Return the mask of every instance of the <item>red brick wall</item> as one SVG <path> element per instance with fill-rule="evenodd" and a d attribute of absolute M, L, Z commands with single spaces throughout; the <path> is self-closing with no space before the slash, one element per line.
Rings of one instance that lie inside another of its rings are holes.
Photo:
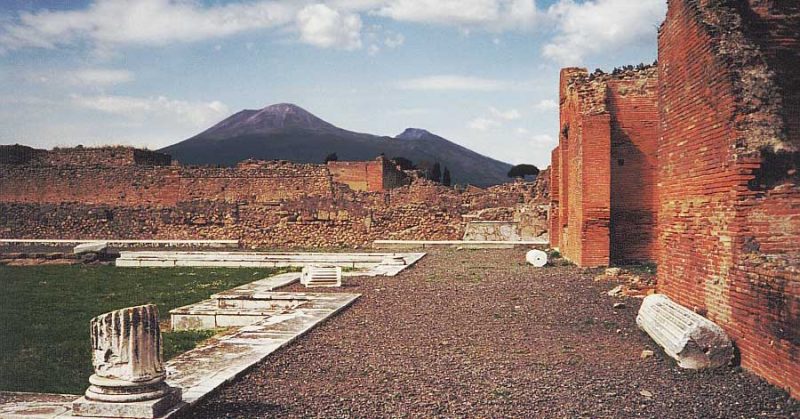
<path fill-rule="evenodd" d="M 607 107 L 611 117 L 611 194 L 610 257 L 613 262 L 654 261 L 656 257 L 656 240 L 655 229 L 657 214 L 656 178 L 658 133 L 658 88 L 657 68 L 641 71 L 631 71 L 609 80 Z"/>
<path fill-rule="evenodd" d="M 384 191 L 401 186 L 406 183 L 404 173 L 387 159 L 381 156 L 374 160 L 362 162 L 344 162 L 336 161 L 328 162 L 327 166 L 333 176 L 334 181 L 348 185 L 352 190 L 375 192 Z"/>
<path fill-rule="evenodd" d="M 272 162 L 246 161 L 233 168 L 154 166 L 139 162 L 114 166 L 100 160 L 85 166 L 84 149 L 72 156 L 67 150 L 58 150 L 58 160 L 47 157 L 48 151 L 11 147 L 13 154 L 0 161 L 0 238 L 133 239 L 239 239 L 247 246 L 316 247 L 365 245 L 376 239 L 453 240 L 463 237 L 467 213 L 493 208 L 514 210 L 515 206 L 547 198 L 547 182 L 508 185 L 464 191 L 421 180 L 409 186 L 396 167 L 383 158 L 362 165 L 372 186 L 380 192 L 357 191 L 334 181 L 327 166 Z"/>
<path fill-rule="evenodd" d="M 560 172 L 561 168 L 560 163 L 560 148 L 556 146 L 551 155 L 550 178 L 550 204 L 549 227 L 549 235 L 551 247 L 559 248 L 560 244 L 561 228 L 561 223 L 559 215 L 560 209 Z"/>
<path fill-rule="evenodd" d="M 562 69 L 560 109 L 561 128 L 559 146 L 553 153 L 554 170 L 553 181 L 558 182 L 557 193 L 552 193 L 553 214 L 551 224 L 551 244 L 558 247 L 564 256 L 581 266 L 607 266 L 612 261 L 653 260 L 655 256 L 654 231 L 656 205 L 655 186 L 655 159 L 658 128 L 657 95 L 657 70 L 650 68 L 613 75 L 590 76 L 584 69 Z"/>
<path fill-rule="evenodd" d="M 787 107 L 797 106 L 792 96 L 798 88 L 796 81 L 775 78 L 794 70 L 781 67 L 797 61 L 798 48 L 783 49 L 781 53 L 789 56 L 778 59 L 772 47 L 779 44 L 797 45 L 799 26 L 770 25 L 758 20 L 746 1 L 724 1 L 670 0 L 667 18 L 659 34 L 660 106 L 661 131 L 658 149 L 659 180 L 659 252 L 658 289 L 685 306 L 698 310 L 727 330 L 741 352 L 741 365 L 800 397 L 800 206 L 800 191 L 794 171 L 800 146 L 794 122 L 787 120 Z M 771 182 L 764 181 L 763 173 L 773 173 Z"/>
<path fill-rule="evenodd" d="M 263 202 L 308 195 L 329 195 L 334 187 L 330 174 L 324 166 L 291 164 L 286 162 L 257 162 L 242 164 L 235 168 L 194 168 L 190 167 L 123 165 L 119 166 L 103 165 L 88 166 L 72 165 L 47 166 L 39 165 L 0 165 L 0 202 L 19 202 L 42 203 L 78 202 L 90 204 L 125 205 L 173 205 L 180 202 L 202 199 L 210 200 Z"/>

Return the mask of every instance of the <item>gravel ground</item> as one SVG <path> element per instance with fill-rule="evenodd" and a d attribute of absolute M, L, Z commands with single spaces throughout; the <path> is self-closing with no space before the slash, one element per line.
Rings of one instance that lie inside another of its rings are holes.
<path fill-rule="evenodd" d="M 800 417 L 800 402 L 737 367 L 714 372 L 690 372 L 679 369 L 634 323 L 640 300 L 628 298 L 625 308 L 614 310 L 611 305 L 619 301 L 604 294 L 616 284 L 592 282 L 593 273 L 570 267 L 536 269 L 525 265 L 523 250 L 451 251 L 430 252 L 418 265 L 394 278 L 349 278 L 344 291 L 364 294 L 353 306 L 274 355 L 188 413 L 186 417 L 364 417 L 662 417 L 677 418 Z M 642 360 L 640 355 L 644 349 L 654 350 L 656 355 Z"/>

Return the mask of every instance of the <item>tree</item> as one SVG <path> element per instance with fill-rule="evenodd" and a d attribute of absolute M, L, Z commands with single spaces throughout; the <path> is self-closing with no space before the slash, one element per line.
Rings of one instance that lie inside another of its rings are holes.
<path fill-rule="evenodd" d="M 508 172 L 507 176 L 510 178 L 523 178 L 526 176 L 535 176 L 539 174 L 540 170 L 536 166 L 529 164 L 522 164 L 515 166 Z"/>
<path fill-rule="evenodd" d="M 442 179 L 441 167 L 439 162 L 435 162 L 431 171 L 431 175 L 430 179 L 435 182 L 439 182 L 440 183 Z"/>
<path fill-rule="evenodd" d="M 403 157 L 394 157 L 392 160 L 396 165 L 400 167 L 401 170 L 412 170 L 416 169 L 416 167 L 411 160 L 408 159 Z"/>
<path fill-rule="evenodd" d="M 451 186 L 451 175 L 449 170 L 446 166 L 445 168 L 442 177 L 442 184 L 445 186 Z"/>
<path fill-rule="evenodd" d="M 325 160 L 323 161 L 326 163 L 333 161 L 338 161 L 338 157 L 336 153 L 335 152 L 326 156 Z"/>

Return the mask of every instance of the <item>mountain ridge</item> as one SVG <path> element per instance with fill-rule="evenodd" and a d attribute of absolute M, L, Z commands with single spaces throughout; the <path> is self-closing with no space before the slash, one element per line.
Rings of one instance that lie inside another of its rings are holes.
<path fill-rule="evenodd" d="M 299 106 L 287 103 L 278 103 L 258 110 L 248 109 L 237 112 L 206 130 L 190 138 L 159 150 L 169 154 L 185 164 L 233 165 L 248 158 L 267 160 L 287 160 L 302 163 L 322 163 L 328 154 L 336 153 L 340 160 L 370 160 L 383 153 L 389 158 L 404 157 L 418 164 L 439 162 L 441 166 L 449 168 L 454 183 L 467 183 L 479 186 L 489 186 L 509 181 L 506 175 L 511 165 L 477 153 L 421 128 L 409 128 L 394 137 L 380 136 L 350 131 L 334 126 Z"/>

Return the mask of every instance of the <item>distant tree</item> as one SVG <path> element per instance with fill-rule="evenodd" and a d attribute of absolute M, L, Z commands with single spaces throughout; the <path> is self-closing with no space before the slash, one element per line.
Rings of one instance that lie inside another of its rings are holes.
<path fill-rule="evenodd" d="M 336 153 L 335 152 L 326 156 L 324 162 L 327 163 L 331 161 L 338 161 L 338 157 Z"/>
<path fill-rule="evenodd" d="M 442 175 L 440 163 L 439 162 L 435 162 L 431 171 L 431 175 L 430 178 L 432 181 L 440 183 L 442 179 Z"/>
<path fill-rule="evenodd" d="M 451 186 L 451 175 L 449 170 L 446 166 L 445 168 L 442 177 L 442 184 L 445 186 Z"/>
<path fill-rule="evenodd" d="M 391 160 L 397 165 L 402 169 L 400 170 L 412 170 L 416 169 L 416 167 L 411 160 L 408 159 L 403 157 L 395 157 Z"/>
<path fill-rule="evenodd" d="M 540 170 L 536 166 L 528 164 L 522 164 L 515 166 L 508 172 L 507 176 L 510 178 L 523 178 L 526 176 L 535 176 L 539 174 Z"/>

